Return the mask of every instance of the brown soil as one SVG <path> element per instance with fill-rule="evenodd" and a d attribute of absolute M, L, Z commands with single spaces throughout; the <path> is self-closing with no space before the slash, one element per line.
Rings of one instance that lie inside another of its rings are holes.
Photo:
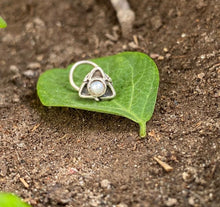
<path fill-rule="evenodd" d="M 80 206 L 156 207 L 161 206 L 206 206 L 218 207 L 220 202 L 219 104 L 220 46 L 220 6 L 218 0 L 181 0 L 177 1 L 163 0 L 131 0 L 130 3 L 136 14 L 136 19 L 133 34 L 137 36 L 139 45 L 135 44 L 132 37 L 128 40 L 122 38 L 117 27 L 118 23 L 115 13 L 109 1 L 97 0 L 46 0 L 0 0 L 1 15 L 7 20 L 8 28 L 0 30 L 0 178 L 0 190 L 16 193 L 35 207 Z M 138 125 L 125 118 L 73 109 L 59 108 L 49 108 L 42 106 L 36 94 L 36 84 L 39 74 L 53 67 L 65 67 L 69 64 L 79 60 L 110 55 L 127 50 L 144 52 L 154 57 L 160 72 L 160 87 L 154 115 L 147 125 L 148 135 L 146 139 L 140 139 Z M 168 173 L 153 159 L 155 156 L 173 167 L 173 171 Z M 116 41 L 109 40 L 106 34 L 114 34 L 115 30 L 121 36 Z"/>

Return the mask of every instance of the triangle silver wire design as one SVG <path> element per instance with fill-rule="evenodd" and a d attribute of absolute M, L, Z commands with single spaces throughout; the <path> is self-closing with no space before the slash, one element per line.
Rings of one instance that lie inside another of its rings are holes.
<path fill-rule="evenodd" d="M 103 71 L 100 67 L 94 67 L 92 71 L 87 74 L 84 79 L 83 82 L 80 87 L 79 92 L 79 96 L 82 98 L 94 99 L 97 101 L 99 101 L 101 99 L 105 100 L 114 98 L 116 95 L 116 93 L 112 84 L 112 81 L 110 77 L 106 74 Z M 96 80 L 102 80 L 105 84 L 106 89 L 104 94 L 103 95 L 99 97 L 95 97 L 90 94 L 88 88 L 89 83 Z"/>

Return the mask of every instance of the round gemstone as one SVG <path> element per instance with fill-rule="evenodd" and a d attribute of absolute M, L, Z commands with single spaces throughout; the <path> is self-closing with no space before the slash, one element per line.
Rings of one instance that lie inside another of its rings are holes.
<path fill-rule="evenodd" d="M 91 94 L 92 95 L 97 97 L 102 96 L 105 92 L 105 86 L 101 81 L 97 80 L 96 80 L 92 82 L 89 87 L 90 90 L 89 91 Z"/>

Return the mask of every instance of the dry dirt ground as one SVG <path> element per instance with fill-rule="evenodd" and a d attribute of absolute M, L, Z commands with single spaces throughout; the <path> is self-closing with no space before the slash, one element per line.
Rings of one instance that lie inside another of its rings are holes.
<path fill-rule="evenodd" d="M 20 196 L 35 207 L 80 206 L 156 207 L 169 206 L 177 206 L 218 207 L 220 202 L 220 184 L 219 117 L 220 35 L 220 0 L 180 0 L 176 1 L 164 0 L 130 0 L 131 5 L 136 14 L 134 29 L 130 39 L 122 39 L 115 12 L 108 0 L 98 0 L 0 0 L 1 15 L 7 20 L 8 28 L 0 30 L 0 190 L 13 192 Z M 55 67 L 64 68 L 75 61 L 115 54 L 122 51 L 139 51 L 150 55 L 158 65 L 160 76 L 159 93 L 153 117 L 147 124 L 147 137 L 141 140 L 138 134 L 138 125 L 123 117 L 65 108 L 48 108 L 41 105 L 36 93 L 36 83 L 40 73 Z M 173 167 L 173 171 L 167 172 L 152 158 L 158 158 Z M 114 35 L 113 39 L 106 34 Z M 119 39 L 113 34 L 118 33 Z"/>

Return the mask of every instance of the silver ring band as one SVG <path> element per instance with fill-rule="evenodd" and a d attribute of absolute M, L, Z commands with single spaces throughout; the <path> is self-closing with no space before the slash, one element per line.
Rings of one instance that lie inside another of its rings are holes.
<path fill-rule="evenodd" d="M 69 74 L 69 81 L 71 85 L 78 93 L 81 98 L 95 99 L 97 101 L 111 99 L 115 97 L 116 93 L 112 84 L 112 81 L 110 77 L 106 74 L 104 72 L 97 64 L 91 61 L 85 60 L 77 62 L 71 67 Z M 88 64 L 93 66 L 94 67 L 85 77 L 80 87 L 78 87 L 75 83 L 73 79 L 73 75 L 76 68 L 82 64 Z"/>
<path fill-rule="evenodd" d="M 98 67 L 98 65 L 91 61 L 85 60 L 77 62 L 71 67 L 71 69 L 69 75 L 69 81 L 73 88 L 77 91 L 79 91 L 80 88 L 76 85 L 73 79 L 73 74 L 75 70 L 79 65 L 83 64 L 87 64 L 91 65 L 95 67 Z"/>

